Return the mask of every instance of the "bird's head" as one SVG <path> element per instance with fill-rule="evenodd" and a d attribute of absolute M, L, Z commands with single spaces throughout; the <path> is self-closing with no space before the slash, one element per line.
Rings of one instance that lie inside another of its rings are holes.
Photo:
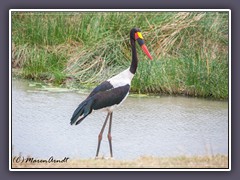
<path fill-rule="evenodd" d="M 140 46 L 145 54 L 152 60 L 152 57 L 149 52 L 144 42 L 143 37 L 141 33 L 141 30 L 138 28 L 133 28 L 132 30 L 131 28 L 130 34 L 130 38 L 135 41 L 137 41 Z"/>

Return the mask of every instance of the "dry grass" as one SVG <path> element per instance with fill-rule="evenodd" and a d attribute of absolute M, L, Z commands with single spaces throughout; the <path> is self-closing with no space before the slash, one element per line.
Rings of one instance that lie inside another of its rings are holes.
<path fill-rule="evenodd" d="M 191 156 L 165 157 L 141 157 L 137 159 L 133 160 L 125 160 L 103 159 L 79 159 L 69 160 L 65 162 L 61 163 L 32 163 L 28 162 L 20 163 L 12 162 L 12 168 L 228 168 L 228 156 L 224 155 L 216 155 L 212 156 Z"/>

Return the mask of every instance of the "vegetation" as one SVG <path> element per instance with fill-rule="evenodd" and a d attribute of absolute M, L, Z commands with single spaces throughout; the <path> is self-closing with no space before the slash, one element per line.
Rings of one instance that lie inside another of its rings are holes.
<path fill-rule="evenodd" d="M 12 64 L 14 75 L 18 75 L 25 78 L 36 80 L 44 80 L 53 84 L 66 86 L 67 82 L 71 80 L 74 85 L 83 86 L 92 86 L 118 73 L 130 65 L 131 55 L 129 39 L 129 32 L 132 27 L 139 27 L 142 31 L 142 33 L 149 50 L 153 57 L 153 62 L 147 59 L 138 47 L 139 66 L 136 75 L 133 80 L 131 91 L 139 93 L 170 94 L 180 94 L 192 96 L 209 97 L 217 99 L 228 99 L 228 65 L 229 61 L 228 56 L 228 12 L 12 12 Z"/>
<path fill-rule="evenodd" d="M 171 158 L 165 157 L 160 158 L 156 157 L 141 157 L 137 159 L 133 160 L 125 160 L 103 159 L 79 159 L 65 161 L 61 163 L 47 163 L 43 161 L 41 162 L 21 162 L 17 163 L 13 161 L 12 164 L 12 168 L 228 168 L 228 156 L 222 155 L 216 155 L 212 156 L 185 156 L 169 157 Z"/>

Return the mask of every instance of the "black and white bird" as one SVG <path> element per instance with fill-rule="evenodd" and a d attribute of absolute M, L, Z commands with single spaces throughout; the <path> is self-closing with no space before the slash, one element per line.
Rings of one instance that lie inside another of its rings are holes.
<path fill-rule="evenodd" d="M 80 123 L 84 119 L 94 110 L 98 110 L 103 109 L 107 111 L 107 116 L 100 132 L 98 136 L 98 145 L 96 155 L 96 159 L 98 156 L 103 132 L 110 116 L 109 128 L 108 133 L 108 137 L 110 149 L 110 154 L 113 158 L 112 147 L 112 142 L 111 131 L 113 111 L 115 107 L 119 106 L 127 97 L 129 93 L 132 78 L 133 78 L 135 73 L 137 69 L 138 62 L 137 53 L 135 42 L 137 41 L 140 46 L 145 54 L 152 60 L 152 57 L 149 52 L 144 42 L 141 32 L 140 28 L 133 28 L 130 32 L 130 40 L 132 52 L 132 57 L 131 66 L 127 69 L 107 80 L 103 82 L 99 85 L 93 89 L 89 96 L 82 102 L 80 104 L 74 112 L 71 119 L 71 125 L 75 124 L 76 125 Z"/>

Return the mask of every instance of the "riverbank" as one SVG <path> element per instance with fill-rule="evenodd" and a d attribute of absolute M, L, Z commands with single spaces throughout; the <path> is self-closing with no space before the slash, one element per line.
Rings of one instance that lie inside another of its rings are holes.
<path fill-rule="evenodd" d="M 13 75 L 23 78 L 51 83 L 56 86 L 76 87 L 89 86 L 94 86 L 130 66 L 131 54 L 129 42 L 129 32 L 133 25 L 141 28 L 146 43 L 154 60 L 149 62 L 139 50 L 139 64 L 137 72 L 132 82 L 131 92 L 138 93 L 168 94 L 173 95 L 177 94 L 190 96 L 214 98 L 215 99 L 228 99 L 228 93 L 228 13 L 224 12 L 106 12 L 40 12 L 15 12 L 12 16 L 12 61 Z"/>
<path fill-rule="evenodd" d="M 224 155 L 215 155 L 213 156 L 188 156 L 166 157 L 141 157 L 134 160 L 125 160 L 103 159 L 69 159 L 68 161 L 60 162 L 52 162 L 48 163 L 44 162 L 28 162 L 18 163 L 13 160 L 12 164 L 12 168 L 228 168 L 228 156 Z"/>

